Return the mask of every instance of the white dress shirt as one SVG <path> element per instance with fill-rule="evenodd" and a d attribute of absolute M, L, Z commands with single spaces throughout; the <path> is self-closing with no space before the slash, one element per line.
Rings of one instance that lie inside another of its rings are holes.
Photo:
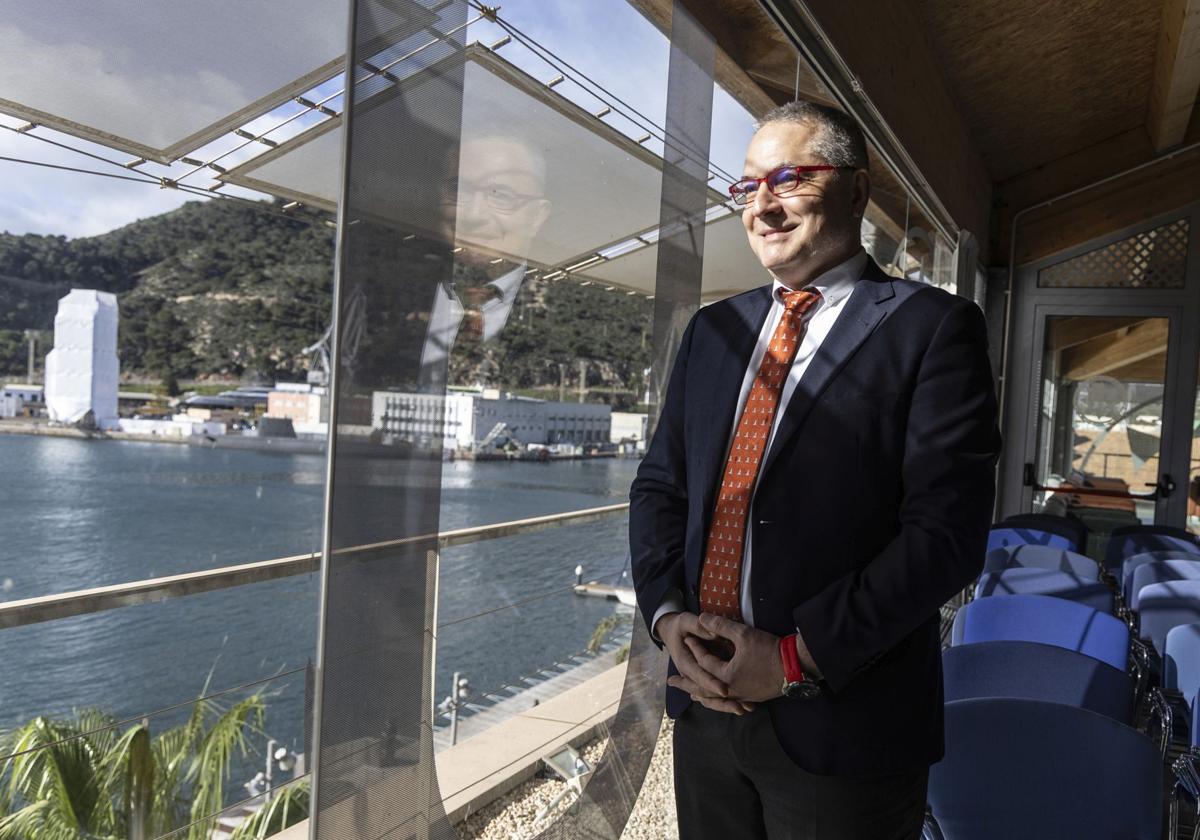
<path fill-rule="evenodd" d="M 795 390 L 815 354 L 832 329 L 867 264 L 867 254 L 861 249 L 856 255 L 819 276 L 807 286 L 820 292 L 822 299 L 805 314 L 806 329 L 783 387 L 763 456 L 763 461 L 771 447 L 780 421 Z M 761 329 L 742 382 L 737 405 L 727 439 L 724 464 L 746 401 L 773 334 L 784 312 L 781 293 L 790 289 L 777 279 L 773 282 L 771 307 Z M 751 528 L 746 528 L 740 577 L 740 605 L 743 623 L 753 627 L 753 601 L 750 590 L 752 555 Z M 665 598 L 653 617 L 652 628 L 666 613 L 687 611 L 682 591 L 672 590 Z M 753 493 L 747 515 L 747 527 L 753 518 Z M 761 475 L 755 478 L 755 492 Z"/>
<path fill-rule="evenodd" d="M 466 311 L 459 300 L 443 285 L 439 285 L 430 315 L 430 323 L 421 356 L 422 382 L 436 386 L 445 384 L 430 378 L 436 372 L 444 369 L 444 363 L 452 348 Z M 522 265 L 487 284 L 497 290 L 498 296 L 487 301 L 481 307 L 483 322 L 482 341 L 488 341 L 498 335 L 506 323 L 526 272 L 526 266 Z"/>

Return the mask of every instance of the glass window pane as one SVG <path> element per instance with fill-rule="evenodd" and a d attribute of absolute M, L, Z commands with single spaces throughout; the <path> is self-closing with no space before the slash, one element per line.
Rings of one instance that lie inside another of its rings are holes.
<path fill-rule="evenodd" d="M 1187 504 L 1186 527 L 1192 534 L 1200 534 L 1200 389 L 1198 389 L 1195 404 L 1192 439 L 1190 453 L 1189 483 L 1187 489 L 1188 500 Z"/>
<path fill-rule="evenodd" d="M 1046 319 L 1042 364 L 1041 403 L 1034 510 L 1063 514 L 1070 512 L 1084 520 L 1091 530 L 1102 535 L 1119 525 L 1154 522 L 1155 506 L 1151 488 L 1158 479 L 1168 327 L 1168 319 L 1131 316 L 1051 316 Z"/>

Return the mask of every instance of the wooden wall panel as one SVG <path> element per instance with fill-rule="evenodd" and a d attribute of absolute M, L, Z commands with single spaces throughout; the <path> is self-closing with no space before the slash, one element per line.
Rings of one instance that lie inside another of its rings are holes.
<path fill-rule="evenodd" d="M 1108 235 L 1200 200 L 1200 150 L 1192 150 L 1097 188 L 1031 212 L 1019 221 L 1015 262 L 1019 265 L 1039 260 L 1096 238 Z"/>

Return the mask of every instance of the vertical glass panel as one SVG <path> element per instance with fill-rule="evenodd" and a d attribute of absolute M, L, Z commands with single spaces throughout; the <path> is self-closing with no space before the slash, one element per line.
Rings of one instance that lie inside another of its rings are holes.
<path fill-rule="evenodd" d="M 1114 526 L 1154 522 L 1155 504 L 1152 488 L 1158 477 L 1168 330 L 1168 319 L 1133 316 L 1051 316 L 1046 319 L 1041 371 L 1041 401 L 1034 510 L 1080 517 L 1101 542 Z"/>
<path fill-rule="evenodd" d="M 348 193 L 343 215 L 335 419 L 317 786 L 317 837 L 374 838 L 396 831 L 449 838 L 485 778 L 535 764 L 538 756 L 586 736 L 607 757 L 591 766 L 585 792 L 556 823 L 527 821 L 523 828 L 565 838 L 619 836 L 660 733 L 663 661 L 631 611 L 624 501 L 649 429 L 655 383 L 699 297 L 706 213 L 722 199 L 708 184 L 713 48 L 705 33 L 677 14 L 673 41 L 622 0 L 610 0 L 580 16 L 573 4 L 512 3 L 494 17 L 460 3 L 436 4 L 440 20 L 418 36 L 390 40 L 410 10 L 393 0 L 357 3 L 358 80 L 348 121 Z M 633 249 L 653 254 L 658 268 L 647 275 L 590 273 Z"/>
<path fill-rule="evenodd" d="M 887 170 L 882 172 L 872 171 L 871 198 L 864 217 L 861 237 L 864 249 L 888 274 L 899 274 L 898 265 L 904 258 L 905 233 L 910 216 L 910 202 L 902 187 Z"/>
<path fill-rule="evenodd" d="M 865 249 L 887 273 L 936 286 L 951 292 L 956 291 L 954 246 L 930 221 L 889 171 L 878 168 L 872 171 L 871 199 L 863 223 L 862 240 Z"/>
<path fill-rule="evenodd" d="M 184 147 L 190 162 L 149 163 L 39 126 L 5 132 L 0 211 L 0 425 L 0 524 L 7 546 L 0 568 L 0 643 L 6 674 L 0 689 L 0 787 L 10 790 L 12 735 L 40 717 L 69 730 L 85 719 L 108 719 L 113 740 L 97 740 L 69 793 L 111 800 L 115 812 L 70 836 L 139 836 L 122 811 L 122 773 L 105 774 L 102 761 L 116 761 L 110 747 L 148 721 L 147 741 L 167 749 L 199 697 L 212 711 L 258 692 L 255 712 L 237 726 L 220 792 L 208 797 L 191 782 L 157 777 L 152 793 L 170 806 L 144 823 L 147 837 L 170 833 L 245 799 L 252 810 L 264 804 L 266 787 L 305 778 L 311 665 L 316 653 L 319 558 L 329 400 L 322 383 L 320 340 L 331 319 L 333 232 L 327 214 L 257 194 L 222 195 L 201 172 L 210 153 Z M 112 103 L 131 135 L 174 144 L 186 128 L 175 119 L 204 102 L 226 101 L 230 114 L 242 108 L 231 77 L 209 72 L 192 51 L 187 100 L 170 109 L 147 108 L 132 85 L 139 54 L 137 32 L 108 21 L 95 34 L 130 74 L 105 91 L 102 71 L 73 86 L 72 98 Z M 0 803 L 0 817 L 58 806 L 37 773 L 17 795 Z M 55 53 L 50 9 L 19 20 L 26 35 L 38 28 Z M 302 77 L 312 67 L 298 54 L 277 72 Z M 237 121 L 287 119 L 263 104 Z M 254 58 L 244 55 L 223 73 L 247 75 Z M 34 104 L 72 122 L 53 97 Z M 324 22 L 340 29 L 345 19 L 337 9 Z M 227 148 L 246 141 L 229 133 L 219 140 Z M 24 47 L 3 60 L 26 61 Z M 311 22 L 322 14 L 314 5 L 304 15 Z M 182 766 L 198 755 L 193 741 Z"/>

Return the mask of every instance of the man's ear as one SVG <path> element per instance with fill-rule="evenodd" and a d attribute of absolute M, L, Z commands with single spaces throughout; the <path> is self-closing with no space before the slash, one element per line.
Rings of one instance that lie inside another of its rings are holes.
<path fill-rule="evenodd" d="M 548 199 L 539 199 L 535 201 L 536 207 L 530 226 L 529 236 L 530 240 L 534 238 L 551 215 L 553 203 Z"/>
<path fill-rule="evenodd" d="M 864 217 L 866 208 L 869 201 L 871 188 L 869 173 L 865 170 L 860 169 L 853 172 L 851 189 L 852 211 L 855 218 L 860 219 Z"/>

